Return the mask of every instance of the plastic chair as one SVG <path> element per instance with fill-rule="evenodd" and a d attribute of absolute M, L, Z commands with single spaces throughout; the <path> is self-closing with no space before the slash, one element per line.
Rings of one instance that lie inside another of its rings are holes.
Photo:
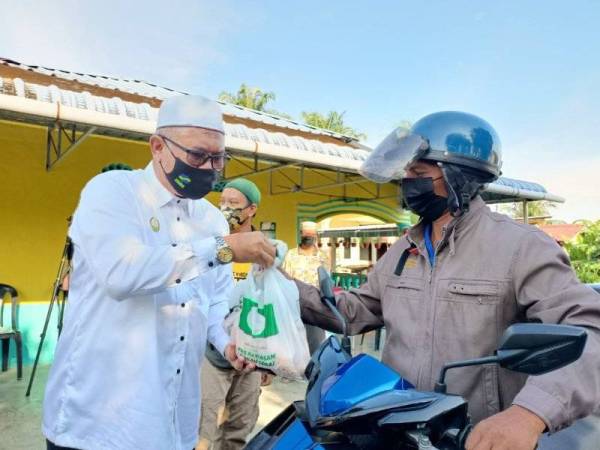
<path fill-rule="evenodd" d="M 341 280 L 341 276 L 339 273 L 335 273 L 335 272 L 331 274 L 333 282 L 336 287 L 340 286 Z"/>
<path fill-rule="evenodd" d="M 7 371 L 8 367 L 10 344 L 10 340 L 14 339 L 16 347 L 17 365 L 17 378 L 19 381 L 22 377 L 23 356 L 22 351 L 22 338 L 17 326 L 18 293 L 14 287 L 4 284 L 0 284 L 0 339 L 2 342 L 2 372 Z M 11 321 L 10 326 L 4 326 L 4 307 L 7 295 L 10 295 L 11 307 Z"/>

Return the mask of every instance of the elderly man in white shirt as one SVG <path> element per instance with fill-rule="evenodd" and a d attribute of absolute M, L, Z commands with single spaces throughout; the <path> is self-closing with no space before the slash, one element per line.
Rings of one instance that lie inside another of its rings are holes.
<path fill-rule="evenodd" d="M 64 320 L 64 326 L 46 388 L 43 416 L 43 430 L 49 449 L 73 448 L 83 450 L 131 449 L 160 450 L 191 450 L 196 445 L 200 410 L 199 371 L 207 339 L 239 370 L 253 370 L 253 365 L 236 356 L 235 347 L 222 327 L 223 317 L 228 311 L 228 297 L 232 284 L 231 261 L 256 263 L 266 266 L 272 265 L 275 249 L 260 232 L 228 235 L 228 224 L 219 210 L 202 198 L 211 190 L 226 162 L 222 114 L 218 104 L 198 96 L 181 96 L 166 100 L 160 108 L 156 133 L 149 140 L 153 160 L 144 170 L 107 172 L 97 176 L 85 186 L 69 232 L 74 248 L 69 300 Z"/>

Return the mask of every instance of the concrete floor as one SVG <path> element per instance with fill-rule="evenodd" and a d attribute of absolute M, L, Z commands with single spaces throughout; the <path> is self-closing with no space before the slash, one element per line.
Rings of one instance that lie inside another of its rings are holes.
<path fill-rule="evenodd" d="M 47 378 L 49 366 L 40 366 L 37 371 L 35 380 L 30 397 L 26 399 L 25 394 L 31 371 L 31 367 L 25 367 L 23 371 L 23 380 L 16 381 L 16 370 L 13 366 L 6 372 L 0 372 L 0 450 L 16 449 L 21 450 L 32 450 L 45 449 L 45 441 L 41 433 L 41 414 L 44 386 Z"/>
<path fill-rule="evenodd" d="M 40 366 L 37 371 L 30 398 L 26 398 L 25 394 L 31 371 L 31 367 L 25 367 L 22 381 L 16 381 L 16 370 L 13 366 L 6 372 L 0 372 L 0 450 L 45 450 L 45 441 L 41 431 L 42 404 L 44 389 L 48 373 L 49 366 Z M 264 388 L 260 400 L 260 415 L 253 434 L 265 425 L 283 409 L 293 401 L 304 398 L 306 382 L 294 382 L 284 383 L 276 377 L 272 385 Z M 368 333 L 363 346 L 359 345 L 361 337 L 355 337 L 353 344 L 353 353 L 367 352 L 379 358 L 379 352 L 373 351 L 373 333 Z"/>

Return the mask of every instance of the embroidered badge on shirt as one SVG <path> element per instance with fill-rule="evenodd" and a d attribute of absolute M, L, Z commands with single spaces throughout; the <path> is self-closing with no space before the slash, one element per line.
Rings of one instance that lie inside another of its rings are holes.
<path fill-rule="evenodd" d="M 152 217 L 150 220 L 150 225 L 152 229 L 154 232 L 158 232 L 160 229 L 160 224 L 157 218 L 156 217 Z"/>
<path fill-rule="evenodd" d="M 404 268 L 407 269 L 411 269 L 416 267 L 417 266 L 417 262 L 416 258 L 408 258 L 405 264 Z"/>

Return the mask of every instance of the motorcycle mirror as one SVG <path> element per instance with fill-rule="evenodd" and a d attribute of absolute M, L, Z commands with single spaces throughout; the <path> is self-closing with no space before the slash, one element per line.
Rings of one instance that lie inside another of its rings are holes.
<path fill-rule="evenodd" d="M 563 367 L 578 359 L 582 354 L 587 337 L 587 332 L 581 327 L 566 325 L 534 323 L 512 324 L 505 332 L 501 339 L 495 355 L 486 357 L 449 363 L 442 367 L 439 378 L 435 386 L 435 392 L 446 393 L 445 375 L 449 369 L 486 364 L 498 364 L 502 367 L 514 371 L 534 375 L 540 375 Z"/>
<path fill-rule="evenodd" d="M 335 296 L 333 292 L 333 282 L 330 275 L 326 269 L 322 265 L 318 269 L 318 273 L 319 283 L 322 299 L 326 299 L 330 301 L 335 305 Z"/>
<path fill-rule="evenodd" d="M 321 294 L 321 299 L 329 308 L 339 321 L 341 325 L 343 337 L 342 340 L 342 348 L 351 355 L 351 347 L 350 340 L 347 333 L 347 322 L 336 306 L 335 294 L 333 292 L 333 281 L 328 271 L 321 265 L 318 269 L 318 275 Z"/>
<path fill-rule="evenodd" d="M 534 323 L 524 323 L 511 325 L 505 332 L 501 339 L 496 355 L 500 366 L 513 371 L 534 375 L 540 375 L 563 367 L 575 361 L 581 356 L 586 342 L 587 336 L 586 330 L 580 327 L 565 325 Z"/>

